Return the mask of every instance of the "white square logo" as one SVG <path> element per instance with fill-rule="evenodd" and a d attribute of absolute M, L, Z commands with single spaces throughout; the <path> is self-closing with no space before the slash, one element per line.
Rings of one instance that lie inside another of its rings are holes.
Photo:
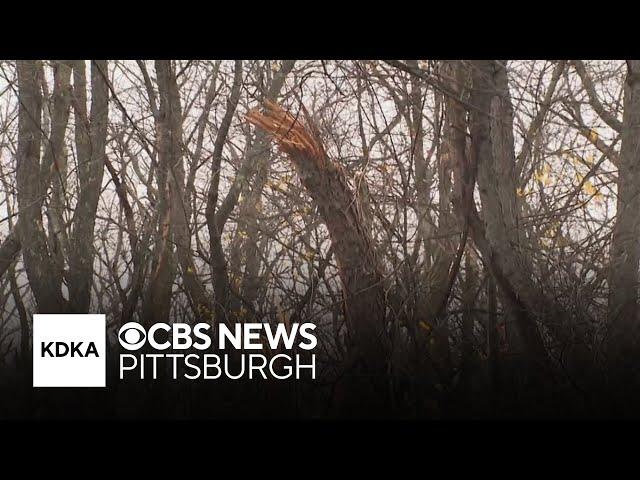
<path fill-rule="evenodd" d="M 33 318 L 33 387 L 106 387 L 106 324 L 105 315 L 99 314 L 35 314 Z"/>

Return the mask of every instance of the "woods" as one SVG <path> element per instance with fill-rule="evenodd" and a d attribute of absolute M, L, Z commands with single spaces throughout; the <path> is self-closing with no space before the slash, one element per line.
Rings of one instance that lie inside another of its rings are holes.
<path fill-rule="evenodd" d="M 24 60 L 0 62 L 0 373 L 4 392 L 28 378 L 32 313 L 106 313 L 110 339 L 126 322 L 209 323 L 214 331 L 222 324 L 253 322 L 316 324 L 318 379 L 298 382 L 200 385 L 182 396 L 166 385 L 132 394 L 125 385 L 110 392 L 134 411 L 151 398 L 158 415 L 194 410 L 205 416 L 224 414 L 231 398 L 238 411 L 258 403 L 262 412 L 308 417 L 354 415 L 429 417 L 510 416 L 632 416 L 638 414 L 638 285 L 640 253 L 640 65 L 637 61 L 555 60 L 215 60 Z M 13 399 L 0 400 L 0 413 L 14 411 Z"/>

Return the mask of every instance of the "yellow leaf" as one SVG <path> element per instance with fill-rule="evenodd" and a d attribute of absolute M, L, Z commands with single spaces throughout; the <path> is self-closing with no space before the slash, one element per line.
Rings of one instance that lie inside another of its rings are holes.
<path fill-rule="evenodd" d="M 432 330 L 432 326 L 428 323 L 424 321 L 420 321 L 419 324 L 419 326 L 428 332 L 429 332 Z"/>
<path fill-rule="evenodd" d="M 563 155 L 565 159 L 569 160 L 573 163 L 577 165 L 581 164 L 583 163 L 583 159 L 578 155 L 570 151 L 566 151 Z"/>
<path fill-rule="evenodd" d="M 544 238 L 552 239 L 555 238 L 556 234 L 555 228 L 552 225 L 544 230 L 543 234 L 542 234 Z"/>
<path fill-rule="evenodd" d="M 597 195 L 598 191 L 594 186 L 591 181 L 588 180 L 584 182 L 582 189 L 585 193 L 591 196 Z"/>
<path fill-rule="evenodd" d="M 551 180 L 550 176 L 551 168 L 547 163 L 542 168 L 537 170 L 534 175 L 535 180 L 541 183 L 546 186 L 551 185 Z"/>
<path fill-rule="evenodd" d="M 269 181 L 268 180 L 267 185 L 270 189 L 284 193 L 286 193 L 288 186 L 286 182 L 282 181 L 277 181 L 279 182 L 273 181 Z"/>
<path fill-rule="evenodd" d="M 595 143 L 598 141 L 599 137 L 598 133 L 594 130 L 592 128 L 589 132 L 588 137 L 589 141 L 593 142 L 591 143 Z"/>

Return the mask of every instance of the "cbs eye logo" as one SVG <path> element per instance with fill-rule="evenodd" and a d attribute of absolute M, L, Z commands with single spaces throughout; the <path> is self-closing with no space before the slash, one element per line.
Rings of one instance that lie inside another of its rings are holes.
<path fill-rule="evenodd" d="M 118 335 L 121 346 L 125 349 L 131 351 L 140 349 L 144 344 L 146 340 L 146 331 L 139 323 L 133 322 L 128 322 L 121 327 Z"/>

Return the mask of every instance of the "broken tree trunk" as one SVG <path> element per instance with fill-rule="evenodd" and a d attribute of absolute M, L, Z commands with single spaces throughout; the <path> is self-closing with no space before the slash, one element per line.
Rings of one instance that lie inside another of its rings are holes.
<path fill-rule="evenodd" d="M 253 110 L 247 114 L 248 121 L 271 134 L 283 152 L 287 154 L 297 170 L 301 182 L 316 203 L 330 234 L 339 269 L 345 303 L 346 320 L 356 357 L 366 365 L 368 372 L 382 372 L 386 363 L 388 352 L 385 330 L 385 298 L 382 269 L 372 245 L 371 229 L 360 207 L 360 201 L 354 190 L 349 186 L 347 174 L 341 166 L 328 158 L 313 124 L 308 120 L 304 123 L 273 102 L 266 102 L 264 112 Z"/>

